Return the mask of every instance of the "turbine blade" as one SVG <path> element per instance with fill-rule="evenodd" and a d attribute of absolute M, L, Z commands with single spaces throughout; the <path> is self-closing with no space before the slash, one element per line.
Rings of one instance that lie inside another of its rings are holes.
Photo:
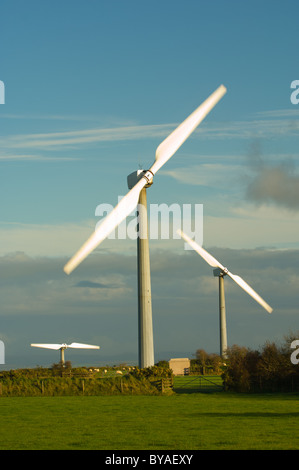
<path fill-rule="evenodd" d="M 177 232 L 194 250 L 211 266 L 216 268 L 217 267 L 223 270 L 226 268 L 217 260 L 204 249 L 189 237 L 182 231 L 181 230 L 177 230 Z"/>
<path fill-rule="evenodd" d="M 64 345 L 60 344 L 31 344 L 32 347 L 36 347 L 50 349 L 58 350 L 59 349 Z"/>
<path fill-rule="evenodd" d="M 64 267 L 64 271 L 69 275 L 111 232 L 137 207 L 140 192 L 144 186 L 148 183 L 146 177 L 142 177 L 138 182 L 104 220 L 98 228 L 82 246 L 72 258 L 68 262 Z M 148 170 L 148 176 L 152 177 L 172 156 L 206 116 L 222 97 L 226 93 L 226 89 L 222 84 L 184 121 L 159 145 L 156 151 L 156 159 L 150 170 Z"/>
<path fill-rule="evenodd" d="M 147 183 L 146 178 L 141 178 L 137 183 L 118 204 L 106 217 L 95 231 L 76 253 L 68 262 L 64 267 L 64 270 L 68 275 L 104 240 L 133 210 L 137 206 L 140 192 Z"/>
<path fill-rule="evenodd" d="M 167 162 L 208 114 L 223 96 L 227 92 L 225 86 L 221 85 L 191 114 L 157 147 L 155 159 L 156 160 L 151 169 L 154 174 Z"/>
<path fill-rule="evenodd" d="M 269 313 L 272 313 L 273 310 L 268 303 L 263 300 L 240 276 L 232 274 L 228 270 L 227 275 L 232 279 L 242 288 L 254 299 Z"/>
<path fill-rule="evenodd" d="M 98 346 L 91 345 L 79 343 L 74 342 L 69 345 L 68 344 L 68 348 L 72 348 L 87 349 L 100 349 L 100 347 Z"/>
<path fill-rule="evenodd" d="M 180 230 L 177 230 L 177 233 L 181 235 L 181 236 L 196 252 L 202 256 L 209 265 L 213 267 L 217 267 L 224 271 L 224 273 L 228 275 L 232 279 L 252 297 L 264 308 L 270 313 L 272 313 L 273 309 L 239 276 L 235 275 L 230 272 L 217 260 L 205 250 Z"/>

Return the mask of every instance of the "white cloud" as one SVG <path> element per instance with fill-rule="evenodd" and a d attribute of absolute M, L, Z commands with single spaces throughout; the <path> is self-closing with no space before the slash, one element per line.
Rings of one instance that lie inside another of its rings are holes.
<path fill-rule="evenodd" d="M 184 184 L 208 186 L 216 188 L 225 186 L 225 188 L 230 188 L 230 181 L 236 183 L 239 174 L 242 169 L 242 165 L 238 165 L 215 163 L 201 163 L 203 164 L 188 166 L 190 167 L 177 168 L 170 170 L 161 170 L 161 174 L 167 175 L 172 177 L 177 181 Z M 219 156 L 215 157 L 212 156 L 208 157 L 200 156 L 204 161 L 207 157 L 211 161 L 219 159 Z"/>
<path fill-rule="evenodd" d="M 0 251 L 1 255 L 17 251 L 25 252 L 30 256 L 64 256 L 72 253 L 86 240 L 95 226 L 95 221 L 86 221 L 76 224 L 47 225 L 45 224 L 8 223 L 0 223 L 1 244 Z"/>
<path fill-rule="evenodd" d="M 299 217 L 294 217 L 291 213 L 275 208 L 269 208 L 265 206 L 257 208 L 252 205 L 244 206 L 242 203 L 242 207 L 235 206 L 231 208 L 231 213 L 227 212 L 225 216 L 220 216 L 214 217 L 207 214 L 204 219 L 204 232 L 203 239 L 205 245 L 238 248 L 272 247 L 282 248 L 289 247 L 298 247 Z"/>
<path fill-rule="evenodd" d="M 241 201 L 236 197 L 232 198 L 223 198 L 207 204 L 203 203 L 203 246 L 215 246 L 235 248 L 275 247 L 279 248 L 298 247 L 299 217 L 299 212 L 294 213 L 286 209 L 273 206 L 261 205 L 257 207 L 253 203 Z M 90 236 L 98 221 L 95 216 L 95 219 L 78 221 L 78 223 L 52 224 L 0 223 L 0 256 L 12 252 L 24 252 L 31 256 L 48 256 L 52 257 L 63 256 L 66 260 L 74 254 Z M 136 255 L 136 241 L 127 237 L 123 239 L 106 239 L 96 250 L 103 254 L 108 253 Z M 184 251 L 184 242 L 180 239 L 174 239 L 172 227 L 170 226 L 169 239 L 162 239 L 159 233 L 159 238 L 150 240 L 150 248 L 151 252 L 163 249 L 179 253 Z"/>

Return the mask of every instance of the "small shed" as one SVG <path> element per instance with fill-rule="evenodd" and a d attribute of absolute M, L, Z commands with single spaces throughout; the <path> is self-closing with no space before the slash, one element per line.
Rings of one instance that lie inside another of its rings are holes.
<path fill-rule="evenodd" d="M 190 367 L 190 359 L 188 358 L 172 358 L 174 359 L 170 359 L 169 364 L 170 369 L 172 369 L 174 375 L 189 375 Z"/>

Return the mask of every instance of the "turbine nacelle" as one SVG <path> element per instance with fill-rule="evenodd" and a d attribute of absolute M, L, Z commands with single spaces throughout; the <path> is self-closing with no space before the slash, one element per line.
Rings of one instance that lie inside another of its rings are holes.
<path fill-rule="evenodd" d="M 147 182 L 145 186 L 145 188 L 146 188 L 150 187 L 153 183 L 153 178 L 154 174 L 149 170 L 140 170 L 142 169 L 135 171 L 130 174 L 127 176 L 127 180 L 128 188 L 131 189 L 137 184 L 140 179 L 144 178 Z"/>
<path fill-rule="evenodd" d="M 227 272 L 229 272 L 227 268 L 222 268 L 224 269 L 218 268 L 217 268 L 213 270 L 214 277 L 218 277 L 222 276 L 223 277 L 229 273 Z"/>

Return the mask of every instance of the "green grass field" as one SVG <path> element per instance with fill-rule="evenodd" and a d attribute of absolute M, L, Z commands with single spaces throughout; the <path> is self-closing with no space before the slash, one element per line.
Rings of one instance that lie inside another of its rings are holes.
<path fill-rule="evenodd" d="M 215 393 L 183 393 L 161 396 L 85 396 L 63 397 L 0 397 L 0 450 L 8 449 L 12 450 L 63 449 L 70 450 L 91 449 L 114 450 L 155 450 L 254 449 L 299 449 L 299 433 L 298 429 L 299 407 L 299 396 L 294 394 L 258 395 L 247 395 L 219 392 Z"/>

